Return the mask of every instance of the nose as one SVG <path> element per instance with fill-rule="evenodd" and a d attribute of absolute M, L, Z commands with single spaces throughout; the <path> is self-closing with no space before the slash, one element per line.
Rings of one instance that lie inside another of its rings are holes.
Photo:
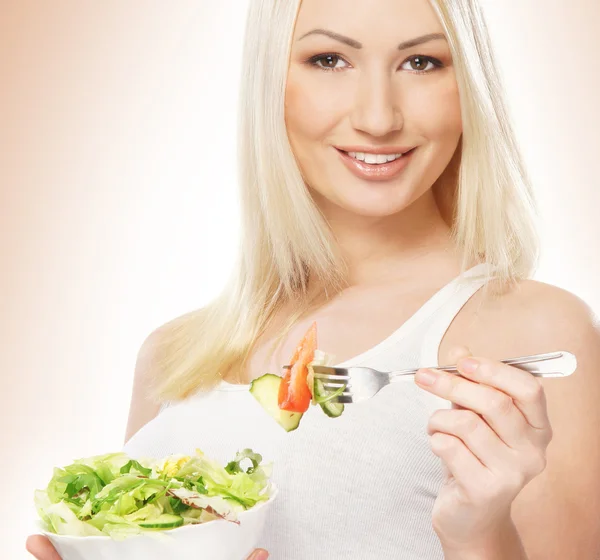
<path fill-rule="evenodd" d="M 404 124 L 404 120 L 400 105 L 400 98 L 389 75 L 385 75 L 384 70 L 379 72 L 361 76 L 357 87 L 356 96 L 351 116 L 351 123 L 354 128 L 376 137 L 384 136 L 394 131 L 401 130 Z"/>

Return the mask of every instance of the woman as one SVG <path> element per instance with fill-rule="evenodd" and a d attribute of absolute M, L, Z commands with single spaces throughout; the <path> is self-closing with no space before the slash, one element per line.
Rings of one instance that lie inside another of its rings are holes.
<path fill-rule="evenodd" d="M 243 231 L 239 261 L 228 288 L 208 307 L 175 320 L 153 332 L 140 350 L 124 451 L 135 455 L 183 453 L 198 447 L 223 460 L 241 447 L 251 447 L 275 462 L 274 478 L 281 491 L 260 544 L 276 559 L 340 558 L 465 559 L 593 559 L 597 552 L 600 485 L 597 427 L 600 423 L 600 335 L 589 308 L 571 293 L 530 280 L 538 253 L 531 215 L 532 196 L 510 128 L 482 15 L 474 0 L 377 0 L 349 5 L 343 0 L 251 1 L 245 51 L 240 136 Z M 287 434 L 266 416 L 247 391 L 250 380 L 287 363 L 300 336 L 314 320 L 319 326 L 319 348 L 335 355 L 341 365 L 367 365 L 383 370 L 421 366 L 414 380 L 389 386 L 367 402 L 349 406 L 335 421 L 315 413 L 306 415 L 297 431 Z M 542 381 L 499 362 L 504 357 L 567 349 L 577 355 L 579 368 L 571 378 Z M 31 536 L 27 546 L 39 559 L 57 558 L 47 541 Z M 462 377 L 424 368 L 458 362 Z"/>

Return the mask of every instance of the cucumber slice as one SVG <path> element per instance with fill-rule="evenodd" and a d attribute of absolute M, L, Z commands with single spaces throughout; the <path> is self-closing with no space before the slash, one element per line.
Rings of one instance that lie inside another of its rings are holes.
<path fill-rule="evenodd" d="M 325 414 L 331 417 L 338 417 L 344 412 L 344 403 L 332 402 L 336 397 L 343 393 L 345 387 L 341 387 L 333 391 L 327 391 L 324 386 L 323 382 L 319 379 L 314 379 L 314 394 L 316 402 L 320 405 Z"/>
<path fill-rule="evenodd" d="M 279 388 L 281 383 L 281 377 L 273 374 L 266 374 L 252 381 L 250 388 L 250 392 L 253 396 L 266 411 L 279 424 L 288 432 L 295 430 L 298 426 L 303 414 L 286 411 L 279 408 L 278 401 Z"/>
<path fill-rule="evenodd" d="M 334 418 L 339 417 L 343 413 L 344 409 L 344 404 L 342 403 L 327 402 L 320 405 L 325 414 L 330 417 Z"/>
<path fill-rule="evenodd" d="M 177 515 L 167 514 L 163 514 L 155 518 L 139 522 L 140 527 L 152 529 L 167 529 L 174 528 L 182 526 L 184 522 L 183 518 Z"/>

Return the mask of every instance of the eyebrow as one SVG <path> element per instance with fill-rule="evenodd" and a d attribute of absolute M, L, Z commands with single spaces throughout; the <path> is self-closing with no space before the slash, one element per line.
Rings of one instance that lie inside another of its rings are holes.
<path fill-rule="evenodd" d="M 311 35 L 324 35 L 349 46 L 356 49 L 360 49 L 363 48 L 362 43 L 348 37 L 326 29 L 320 29 L 315 29 L 305 34 L 297 40 L 299 41 Z M 397 46 L 398 50 L 403 50 L 435 40 L 447 40 L 443 33 L 431 33 L 402 42 Z"/>

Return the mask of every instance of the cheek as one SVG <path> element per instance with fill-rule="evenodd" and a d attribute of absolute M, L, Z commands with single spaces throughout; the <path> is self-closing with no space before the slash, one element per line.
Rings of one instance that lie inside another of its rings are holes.
<path fill-rule="evenodd" d="M 290 72 L 286 88 L 285 115 L 288 132 L 292 144 L 298 144 L 305 140 L 319 140 L 325 137 L 338 120 L 341 104 L 334 92 L 329 92 L 316 80 L 311 80 L 309 76 L 296 76 L 294 72 Z"/>
<path fill-rule="evenodd" d="M 418 124 L 420 131 L 431 141 L 441 141 L 456 142 L 462 131 L 462 122 L 459 93 L 456 81 L 453 79 L 438 83 L 414 92 L 409 101 L 410 108 L 406 107 L 412 121 Z"/>

